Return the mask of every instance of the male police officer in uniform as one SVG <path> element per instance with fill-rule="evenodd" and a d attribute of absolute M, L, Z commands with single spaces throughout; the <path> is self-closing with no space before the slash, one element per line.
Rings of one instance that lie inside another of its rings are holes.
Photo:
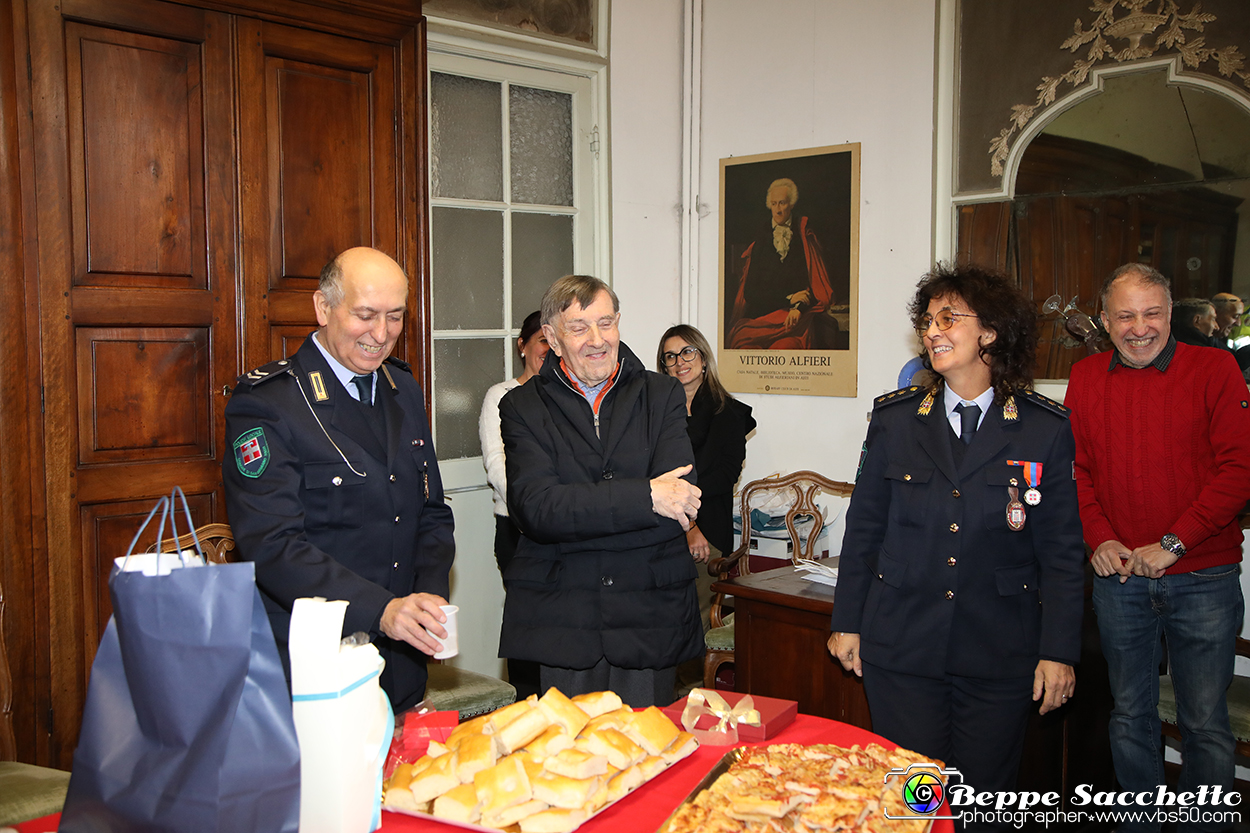
<path fill-rule="evenodd" d="M 401 331 L 407 302 L 407 279 L 396 261 L 375 249 L 354 248 L 341 253 L 323 269 L 314 300 L 319 328 L 294 355 L 243 375 L 226 411 L 226 436 L 232 447 L 223 464 L 227 508 L 240 556 L 255 563 L 257 581 L 285 664 L 291 607 L 296 598 L 317 596 L 349 601 L 343 635 L 365 630 L 373 637 L 386 662 L 381 681 L 397 711 L 421 700 L 426 684 L 425 657 L 441 649 L 449 570 L 454 556 L 453 519 L 444 497 L 421 391 L 404 362 L 388 357 Z"/>

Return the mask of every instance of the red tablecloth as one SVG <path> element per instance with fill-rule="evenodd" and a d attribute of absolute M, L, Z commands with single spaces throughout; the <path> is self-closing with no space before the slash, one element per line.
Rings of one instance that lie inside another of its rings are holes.
<path fill-rule="evenodd" d="M 602 812 L 579 828 L 580 833 L 654 833 L 678 805 L 726 752 L 729 747 L 703 746 L 686 758 Z M 833 743 L 845 746 L 875 742 L 888 746 L 894 746 L 871 732 L 828 719 L 800 714 L 794 723 L 765 743 Z M 381 830 L 385 833 L 453 833 L 460 828 L 421 818 L 383 811 Z M 59 814 L 15 825 L 21 833 L 49 833 L 55 829 Z M 953 823 L 948 820 L 935 820 L 931 833 L 953 833 Z"/>

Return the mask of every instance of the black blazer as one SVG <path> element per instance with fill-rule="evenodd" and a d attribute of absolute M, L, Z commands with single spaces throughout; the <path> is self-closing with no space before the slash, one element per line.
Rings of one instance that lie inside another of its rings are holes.
<path fill-rule="evenodd" d="M 426 685 L 425 655 L 408 645 L 380 636 L 377 630 L 383 607 L 394 598 L 422 591 L 447 597 L 454 549 L 452 512 L 446 503 L 420 389 L 404 363 L 389 358 L 377 375 L 375 407 L 385 408 L 385 445 L 366 420 L 365 411 L 336 378 L 310 336 L 294 356 L 243 375 L 226 409 L 227 452 L 223 464 L 227 509 L 240 556 L 256 563 L 256 577 L 285 665 L 290 613 L 295 598 L 314 596 L 349 600 L 343 633 L 371 632 L 387 664 L 382 681 L 397 709 L 419 701 Z M 259 473 L 255 462 L 244 466 L 234 444 L 260 428 L 269 458 Z"/>
<path fill-rule="evenodd" d="M 1073 471 L 1074 442 L 1065 407 L 1032 392 L 1019 392 L 1003 406 L 992 406 L 957 468 L 952 451 L 952 429 L 944 414 L 940 389 L 930 401 L 925 388 L 911 387 L 877 398 L 860 471 L 849 507 L 832 619 L 832 630 L 860 634 L 862 659 L 884 668 L 937 679 L 946 674 L 985 678 L 1032 676 L 1039 658 L 1074 664 L 1079 660 L 1083 591 L 1084 552 Z M 1028 507 L 1024 528 L 1014 532 L 1007 523 L 1008 487 L 1016 480 L 1022 502 L 1026 487 L 1022 467 L 1008 461 L 1042 462 L 1041 504 Z"/>
<path fill-rule="evenodd" d="M 733 547 L 732 515 L 734 487 L 741 474 L 746 452 L 746 437 L 756 426 L 751 407 L 727 395 L 724 409 L 716 414 L 714 400 L 706 384 L 700 386 L 692 401 L 687 426 L 694 453 L 699 486 L 702 492 L 697 525 L 709 542 L 724 555 L 731 554 Z"/>

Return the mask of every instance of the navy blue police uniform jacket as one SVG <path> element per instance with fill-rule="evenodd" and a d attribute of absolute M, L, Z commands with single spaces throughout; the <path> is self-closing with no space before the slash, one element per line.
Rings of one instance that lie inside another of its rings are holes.
<path fill-rule="evenodd" d="M 941 390 L 911 387 L 877 398 L 847 519 L 832 619 L 832 631 L 861 634 L 861 659 L 888 670 L 939 679 L 947 674 L 988 679 L 1032 676 L 1040 658 L 1074 665 L 1079 659 L 1083 601 L 1084 551 L 1073 470 L 1074 442 L 1065 407 L 1030 391 L 1018 391 L 1002 405 L 992 405 L 957 467 L 952 450 L 952 429 L 943 411 Z M 1015 487 L 1022 504 L 1028 487 L 1023 462 L 1041 463 L 1040 504 L 1027 506 L 1023 528 L 1015 531 L 1008 522 L 1009 487 Z"/>
<path fill-rule="evenodd" d="M 374 407 L 384 408 L 385 431 L 371 427 L 365 410 L 340 383 L 310 336 L 293 356 L 242 375 L 226 409 L 227 454 L 222 462 L 227 510 L 240 557 L 255 563 L 256 579 L 285 665 L 289 665 L 287 645 L 291 608 L 296 598 L 317 596 L 348 601 L 343 633 L 369 632 L 386 662 L 381 681 L 397 710 L 420 701 L 427 679 L 425 655 L 410 645 L 383 637 L 378 630 L 382 611 L 392 599 L 420 591 L 447 597 L 454 549 L 452 512 L 446 503 L 421 391 L 404 362 L 389 357 L 377 372 Z"/>

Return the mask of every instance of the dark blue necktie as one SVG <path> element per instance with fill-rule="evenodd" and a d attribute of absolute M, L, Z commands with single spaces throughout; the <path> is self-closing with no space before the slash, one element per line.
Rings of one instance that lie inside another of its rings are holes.
<path fill-rule="evenodd" d="M 358 389 L 360 402 L 367 406 L 372 406 L 372 400 L 373 374 L 355 375 L 352 380 Z"/>
<path fill-rule="evenodd" d="M 961 404 L 954 409 L 960 414 L 961 422 L 960 440 L 966 445 L 970 444 L 977 429 L 981 410 L 977 404 Z"/>

